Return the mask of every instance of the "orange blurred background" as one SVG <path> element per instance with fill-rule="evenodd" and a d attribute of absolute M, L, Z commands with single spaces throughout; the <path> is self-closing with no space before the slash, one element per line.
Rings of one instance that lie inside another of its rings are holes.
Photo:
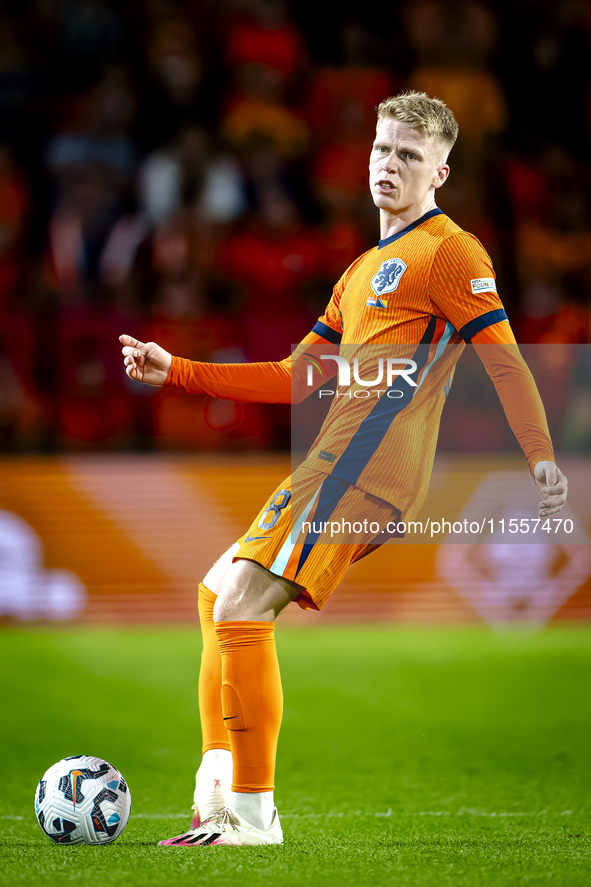
<path fill-rule="evenodd" d="M 241 457 L 201 455 L 29 457 L 18 461 L 0 460 L 0 613 L 4 621 L 70 619 L 86 622 L 159 623 L 197 622 L 196 588 L 214 560 L 243 533 L 264 500 L 290 471 L 286 455 L 254 455 Z M 292 603 L 281 617 L 284 624 L 317 624 L 342 621 L 455 623 L 487 621 L 493 624 L 591 619 L 591 503 L 585 493 L 591 465 L 587 459 L 573 457 L 562 466 L 571 479 L 572 495 L 561 516 L 573 519 L 577 528 L 572 545 L 486 545 L 475 539 L 474 545 L 389 543 L 350 569 L 341 585 L 322 613 L 305 613 Z M 520 457 L 460 457 L 447 457 L 434 472 L 432 490 L 419 517 L 449 515 L 450 498 L 457 517 L 489 478 L 510 479 L 511 484 L 530 483 Z M 494 513 L 490 489 L 483 505 Z"/>

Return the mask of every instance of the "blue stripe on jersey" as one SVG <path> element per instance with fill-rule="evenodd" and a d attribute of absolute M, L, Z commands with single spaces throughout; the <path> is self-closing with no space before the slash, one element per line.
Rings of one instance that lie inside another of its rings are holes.
<path fill-rule="evenodd" d="M 470 342 L 471 338 L 479 332 L 488 327 L 502 321 L 509 321 L 504 309 L 494 309 L 470 321 L 459 330 L 459 334 L 466 343 Z"/>
<path fill-rule="evenodd" d="M 378 250 L 383 248 L 399 239 L 414 229 L 427 220 L 435 216 L 444 213 L 438 208 L 436 207 L 425 214 L 417 220 L 409 225 L 404 229 L 389 237 L 379 241 Z"/>
<path fill-rule="evenodd" d="M 410 404 L 417 389 L 405 383 L 403 397 L 394 399 L 388 397 L 387 391 L 398 390 L 391 386 L 377 402 L 375 406 L 362 422 L 340 457 L 331 475 L 352 484 L 356 484 L 360 475 L 372 458 L 388 431 L 394 419 L 404 408 Z M 413 356 L 417 364 L 416 376 L 427 363 L 430 345 L 433 339 L 438 318 L 432 316 L 424 335 Z"/>
<path fill-rule="evenodd" d="M 302 524 L 306 521 L 322 487 L 320 487 L 316 492 L 311 500 L 307 504 L 292 528 L 290 533 L 278 554 L 272 566 L 269 568 L 271 573 L 282 576 L 285 570 L 294 548 L 297 540 L 302 528 Z"/>
<path fill-rule="evenodd" d="M 430 369 L 443 353 L 452 335 L 456 331 L 452 324 L 448 320 L 443 334 L 437 346 L 436 352 L 431 362 L 426 367 L 422 375 L 421 380 L 414 392 L 416 395 L 416 393 L 423 383 Z"/>
<path fill-rule="evenodd" d="M 341 344 L 342 333 L 338 332 L 320 321 L 318 321 L 313 328 L 312 332 L 322 337 L 333 344 Z"/>
<path fill-rule="evenodd" d="M 313 517 L 312 526 L 329 521 L 337 505 L 349 488 L 349 484 L 329 474 L 320 486 L 320 497 Z M 320 534 L 311 529 L 308 533 L 301 552 L 295 576 L 297 582 L 297 575 L 305 563 Z"/>

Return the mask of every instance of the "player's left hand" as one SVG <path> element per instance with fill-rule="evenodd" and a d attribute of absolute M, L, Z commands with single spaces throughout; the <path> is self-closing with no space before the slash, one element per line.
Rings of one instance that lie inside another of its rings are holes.
<path fill-rule="evenodd" d="M 567 500 L 568 480 L 553 461 L 540 461 L 534 467 L 534 480 L 544 500 L 539 503 L 539 517 L 542 519 L 559 512 Z"/>

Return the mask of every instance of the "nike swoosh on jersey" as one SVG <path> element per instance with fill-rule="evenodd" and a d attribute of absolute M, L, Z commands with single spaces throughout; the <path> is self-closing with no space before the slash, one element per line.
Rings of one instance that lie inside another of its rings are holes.
<path fill-rule="evenodd" d="M 264 540 L 268 541 L 270 537 L 261 537 L 263 536 L 257 537 L 248 536 L 245 538 L 245 542 L 253 541 L 258 540 Z"/>

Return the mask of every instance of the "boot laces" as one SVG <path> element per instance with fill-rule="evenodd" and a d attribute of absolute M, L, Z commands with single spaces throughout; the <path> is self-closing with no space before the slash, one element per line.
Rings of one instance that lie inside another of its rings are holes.
<path fill-rule="evenodd" d="M 234 814 L 227 808 L 222 808 L 207 819 L 200 823 L 199 828 L 205 825 L 212 829 L 222 829 L 230 827 L 234 829 L 240 826 L 240 822 Z"/>

